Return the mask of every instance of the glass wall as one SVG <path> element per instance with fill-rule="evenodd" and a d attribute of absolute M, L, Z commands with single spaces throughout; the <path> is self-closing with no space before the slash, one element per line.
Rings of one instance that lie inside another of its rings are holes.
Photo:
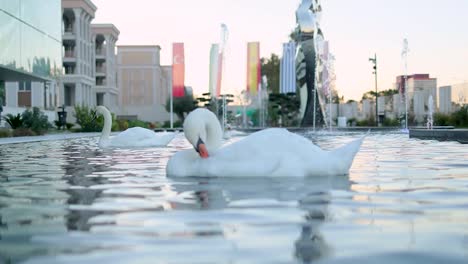
<path fill-rule="evenodd" d="M 47 77 L 52 77 L 62 74 L 61 15 L 61 0 L 0 0 L 0 63 L 1 65 Z"/>
<path fill-rule="evenodd" d="M 5 82 L 0 80 L 0 106 L 5 106 L 6 104 L 6 98 L 5 94 L 6 96 L 5 87 Z"/>

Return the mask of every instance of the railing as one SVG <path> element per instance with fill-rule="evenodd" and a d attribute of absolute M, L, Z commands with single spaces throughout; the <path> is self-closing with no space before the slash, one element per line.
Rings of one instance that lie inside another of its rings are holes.
<path fill-rule="evenodd" d="M 106 85 L 106 81 L 101 79 L 97 79 L 96 82 L 96 86 L 105 86 Z"/>
<path fill-rule="evenodd" d="M 95 53 L 97 56 L 105 56 L 105 49 L 103 48 L 96 48 Z"/>
<path fill-rule="evenodd" d="M 65 74 L 74 74 L 75 72 L 75 68 L 73 67 L 65 67 Z"/>
<path fill-rule="evenodd" d="M 65 53 L 65 57 L 68 58 L 73 58 L 75 57 L 74 52 L 75 51 L 70 50 L 66 50 Z"/>
<path fill-rule="evenodd" d="M 96 67 L 96 73 L 106 73 L 106 68 L 104 67 Z"/>

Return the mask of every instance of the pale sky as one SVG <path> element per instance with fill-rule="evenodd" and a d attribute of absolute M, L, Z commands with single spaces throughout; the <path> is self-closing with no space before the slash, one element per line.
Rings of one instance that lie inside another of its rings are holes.
<path fill-rule="evenodd" d="M 401 54 L 404 37 L 409 41 L 408 73 L 427 73 L 438 79 L 438 86 L 468 81 L 468 0 L 326 0 L 322 0 L 323 11 L 321 24 L 325 39 L 329 41 L 330 50 L 335 56 L 336 87 L 340 95 L 344 95 L 345 99 L 360 99 L 364 92 L 375 89 L 371 63 L 367 60 L 377 52 L 378 64 L 378 90 L 391 88 L 396 76 L 403 74 L 404 70 Z M 246 87 L 246 47 L 248 41 L 259 41 L 261 57 L 269 57 L 272 52 L 281 55 L 282 42 L 288 42 L 288 35 L 295 27 L 295 11 L 300 1 L 296 0 L 116 0 L 91 0 L 98 8 L 93 23 L 112 23 L 121 31 L 117 45 L 161 45 L 161 64 L 171 65 L 172 42 L 185 42 L 186 85 L 192 86 L 197 94 L 208 91 L 209 63 L 209 52 L 211 44 L 220 41 L 220 24 L 225 23 L 229 30 L 229 35 L 222 93 L 238 93 Z"/>

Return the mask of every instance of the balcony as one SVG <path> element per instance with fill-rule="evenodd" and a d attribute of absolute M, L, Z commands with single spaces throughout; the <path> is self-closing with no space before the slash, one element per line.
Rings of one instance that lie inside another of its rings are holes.
<path fill-rule="evenodd" d="M 63 34 L 63 38 L 62 36 L 63 41 L 72 41 L 76 40 L 76 36 L 74 32 L 71 30 L 69 31 L 65 30 Z"/>
<path fill-rule="evenodd" d="M 96 77 L 96 86 L 106 86 L 106 78 L 104 77 Z"/>
<path fill-rule="evenodd" d="M 105 60 L 106 56 L 106 49 L 104 48 L 96 48 L 95 51 L 96 60 Z"/>
<path fill-rule="evenodd" d="M 64 55 L 63 62 L 66 63 L 76 63 L 76 58 L 74 50 L 65 50 Z"/>
<path fill-rule="evenodd" d="M 65 75 L 71 75 L 75 74 L 75 66 L 68 65 L 64 65 L 65 73 Z"/>
<path fill-rule="evenodd" d="M 106 74 L 106 67 L 102 66 L 97 66 L 96 69 L 96 76 L 105 76 Z"/>

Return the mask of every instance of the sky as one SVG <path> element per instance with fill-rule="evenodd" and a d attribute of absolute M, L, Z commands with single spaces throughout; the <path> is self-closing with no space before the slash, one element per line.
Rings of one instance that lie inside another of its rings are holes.
<path fill-rule="evenodd" d="M 468 81 L 468 0 L 353 0 L 322 0 L 322 13 L 321 26 L 325 39 L 329 41 L 330 52 L 335 56 L 336 87 L 340 96 L 344 96 L 345 100 L 360 100 L 363 93 L 375 89 L 372 65 L 368 59 L 376 54 L 378 67 L 378 90 L 392 89 L 396 76 L 404 74 L 404 65 L 401 55 L 404 37 L 408 40 L 409 47 L 408 66 L 408 74 L 427 73 L 436 78 L 438 86 Z M 172 42 L 185 42 L 185 84 L 192 87 L 197 95 L 208 91 L 209 73 L 209 55 L 211 44 L 220 42 L 221 34 L 221 23 L 227 24 L 229 32 L 223 76 L 222 93 L 239 93 L 246 88 L 246 73 L 247 41 L 260 41 L 260 57 L 269 57 L 273 53 L 282 56 L 282 43 L 288 41 L 288 36 L 296 25 L 295 12 L 301 0 L 106 0 L 91 0 L 98 8 L 93 23 L 112 23 L 121 31 L 117 45 L 157 45 L 161 47 L 161 65 L 168 65 L 172 64 Z"/>

